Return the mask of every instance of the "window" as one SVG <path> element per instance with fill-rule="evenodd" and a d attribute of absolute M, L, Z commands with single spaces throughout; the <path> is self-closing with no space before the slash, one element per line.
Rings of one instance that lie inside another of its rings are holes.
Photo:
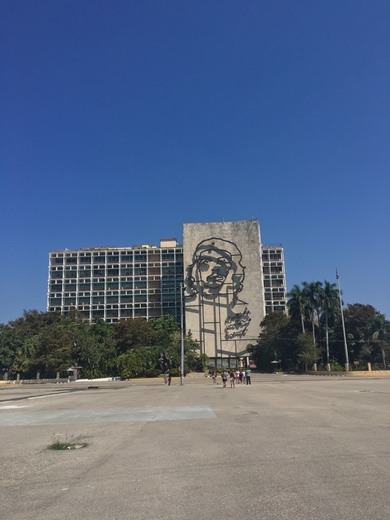
<path fill-rule="evenodd" d="M 79 270 L 79 277 L 90 277 L 91 275 L 91 271 L 90 269 L 85 267 L 81 267 Z"/>
<path fill-rule="evenodd" d="M 146 251 L 144 252 L 135 252 L 134 255 L 134 261 L 137 262 L 146 262 Z"/>

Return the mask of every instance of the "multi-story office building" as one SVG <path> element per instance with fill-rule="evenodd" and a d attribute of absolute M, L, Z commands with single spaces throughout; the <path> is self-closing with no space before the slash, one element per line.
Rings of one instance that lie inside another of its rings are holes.
<path fill-rule="evenodd" d="M 47 310 L 66 313 L 75 308 L 80 312 L 86 321 L 92 322 L 97 318 L 113 323 L 123 319 L 136 318 L 153 319 L 170 313 L 179 320 L 181 315 L 181 284 L 188 285 L 190 269 L 194 262 L 193 257 L 201 241 L 214 240 L 214 246 L 208 245 L 208 250 L 213 248 L 221 253 L 223 265 L 232 267 L 242 255 L 236 269 L 242 269 L 240 289 L 234 289 L 233 297 L 236 301 L 228 316 L 221 321 L 221 330 L 227 326 L 231 354 L 244 350 L 248 342 L 253 342 L 257 336 L 261 319 L 266 314 L 286 311 L 286 282 L 284 252 L 282 246 L 266 246 L 261 244 L 258 221 L 235 223 L 195 224 L 185 225 L 184 246 L 188 248 L 184 266 L 184 249 L 175 239 L 162 239 L 159 246 L 143 245 L 122 248 L 108 247 L 53 251 L 49 254 L 49 269 Z M 184 294 L 187 328 L 194 328 L 195 307 L 191 310 L 189 295 Z M 242 323 L 238 323 L 240 301 L 251 303 L 243 306 L 241 319 Z M 209 308 L 214 298 L 206 297 L 204 309 Z M 206 333 L 197 339 L 207 344 Z M 222 342 L 225 332 L 218 335 Z M 199 235 L 194 235 L 195 229 Z M 200 329 L 208 330 L 206 326 Z"/>
<path fill-rule="evenodd" d="M 268 314 L 275 312 L 286 312 L 286 304 L 287 300 L 284 252 L 283 247 L 279 246 L 266 246 L 262 245 L 262 258 L 264 289 L 266 312 Z"/>
<path fill-rule="evenodd" d="M 152 319 L 169 313 L 179 319 L 181 314 L 180 285 L 183 281 L 183 248 L 177 244 L 176 239 L 165 239 L 160 241 L 160 247 L 145 245 L 123 248 L 106 247 L 71 250 L 51 251 L 49 258 L 49 277 L 47 307 L 48 311 L 57 311 L 65 313 L 74 308 L 78 309 L 86 321 L 93 322 L 97 317 L 111 323 L 130 318 L 141 318 Z"/>

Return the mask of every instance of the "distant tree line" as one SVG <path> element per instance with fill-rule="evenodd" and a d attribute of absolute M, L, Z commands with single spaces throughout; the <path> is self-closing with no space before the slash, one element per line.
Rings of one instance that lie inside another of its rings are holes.
<path fill-rule="evenodd" d="M 316 363 L 319 369 L 330 366 L 331 370 L 342 370 L 345 366 L 346 359 L 340 307 L 340 294 L 335 284 L 326 281 L 322 282 L 304 282 L 300 285 L 294 285 L 288 296 L 288 314 L 278 313 L 267 315 L 261 324 L 261 331 L 257 345 L 248 346 L 248 350 L 260 371 L 273 371 L 276 367 L 286 370 L 309 370 Z M 350 369 L 367 369 L 367 362 L 371 363 L 373 368 L 388 368 L 387 361 L 390 355 L 390 322 L 378 311 L 370 305 L 355 303 L 346 306 L 343 310 Z"/>
<path fill-rule="evenodd" d="M 6 324 L 0 324 L 0 377 L 7 373 L 10 378 L 32 379 L 39 372 L 42 379 L 67 376 L 67 370 L 73 366 L 80 366 L 82 378 L 112 377 L 129 378 L 155 376 L 169 369 L 173 375 L 178 374 L 180 365 L 180 325 L 170 314 L 150 321 L 143 319 L 130 319 L 111 324 L 99 319 L 92 324 L 85 323 L 76 310 L 64 315 L 52 312 L 40 312 L 33 310 L 24 312 L 23 316 Z M 288 296 L 288 314 L 279 312 L 267 315 L 261 324 L 261 330 L 257 344 L 248 346 L 248 351 L 259 371 L 288 370 L 309 370 L 316 363 L 320 369 L 330 365 L 331 370 L 343 370 L 346 361 L 340 308 L 340 296 L 335 284 L 326 282 L 306 282 L 293 286 Z M 355 303 L 344 307 L 344 317 L 350 365 L 351 369 L 366 369 L 369 361 L 374 368 L 388 368 L 387 362 L 390 358 L 390 322 L 378 311 L 370 305 Z M 199 345 L 188 331 L 184 338 L 185 361 L 185 371 L 203 371 L 208 367 L 208 357 L 200 354 Z"/>
<path fill-rule="evenodd" d="M 180 326 L 170 314 L 150 322 L 144 319 L 131 319 L 112 324 L 99 320 L 92 324 L 85 323 L 76 310 L 64 315 L 52 312 L 40 312 L 33 310 L 24 312 L 22 317 L 6 324 L 0 324 L 0 377 L 6 373 L 11 378 L 16 378 L 18 373 L 21 379 L 35 378 L 38 371 L 42 379 L 55 378 L 57 373 L 66 378 L 68 369 L 73 366 L 81 366 L 81 377 L 86 378 L 108 377 L 110 376 L 126 378 L 155 376 L 169 369 L 173 375 L 179 374 L 181 345 L 180 336 Z M 184 337 L 185 371 L 202 371 L 207 363 L 207 357 L 199 354 L 199 346 L 189 333 Z"/>

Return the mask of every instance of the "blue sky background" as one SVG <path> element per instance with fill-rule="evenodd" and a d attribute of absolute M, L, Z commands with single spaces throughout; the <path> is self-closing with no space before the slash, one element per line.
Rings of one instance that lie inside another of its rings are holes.
<path fill-rule="evenodd" d="M 335 281 L 335 267 L 339 266 L 345 303 L 369 303 L 390 318 L 389 236 L 390 146 L 390 2 L 386 0 L 267 0 L 128 1 L 74 0 L 15 0 L 0 3 L 1 65 L 0 99 L 1 245 L 0 323 L 20 317 L 24 309 L 45 310 L 49 250 L 107 245 L 130 246 L 139 243 L 158 243 L 161 237 L 182 237 L 182 223 L 259 218 L 265 244 L 284 244 L 288 287 L 303 281 Z"/>

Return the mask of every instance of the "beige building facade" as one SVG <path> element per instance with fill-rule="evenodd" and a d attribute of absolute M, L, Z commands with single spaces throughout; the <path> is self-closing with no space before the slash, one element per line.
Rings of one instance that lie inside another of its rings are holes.
<path fill-rule="evenodd" d="M 259 222 L 253 219 L 244 221 L 191 224 L 184 224 L 183 229 L 184 281 L 184 298 L 186 330 L 191 332 L 193 336 L 199 343 L 201 352 L 207 355 L 216 366 L 228 366 L 235 367 L 248 357 L 247 346 L 257 342 L 261 322 L 265 316 L 264 282 L 262 264 L 262 254 Z"/>

